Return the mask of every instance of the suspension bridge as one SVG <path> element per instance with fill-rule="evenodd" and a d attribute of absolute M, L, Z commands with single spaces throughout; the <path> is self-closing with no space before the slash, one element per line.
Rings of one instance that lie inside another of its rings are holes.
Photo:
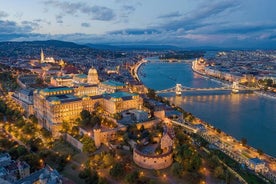
<path fill-rule="evenodd" d="M 235 82 L 231 85 L 227 85 L 222 87 L 206 88 L 195 88 L 184 86 L 180 84 L 176 84 L 176 86 L 166 89 L 161 90 L 157 90 L 156 93 L 166 93 L 175 92 L 176 95 L 180 95 L 183 93 L 181 92 L 194 91 L 230 91 L 234 92 L 245 91 L 251 90 L 247 88 L 242 88 L 242 87 L 238 85 L 239 84 Z"/>

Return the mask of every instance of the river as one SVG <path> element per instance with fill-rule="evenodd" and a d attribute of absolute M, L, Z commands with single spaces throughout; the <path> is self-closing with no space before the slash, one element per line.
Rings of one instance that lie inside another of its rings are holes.
<path fill-rule="evenodd" d="M 176 96 L 172 93 L 162 94 L 164 97 L 168 98 L 171 102 L 207 122 L 211 124 L 237 139 L 246 138 L 249 145 L 263 150 L 266 153 L 272 156 L 276 157 L 276 143 L 274 142 L 276 139 L 276 100 L 271 99 L 253 94 L 232 94 L 229 92 L 185 92 L 180 96 Z M 191 69 L 191 62 L 172 63 L 162 62 L 155 58 L 148 58 L 149 62 L 140 67 L 139 72 L 141 81 L 148 87 L 156 90 L 165 89 L 175 86 L 177 83 L 181 83 L 183 86 L 199 88 L 218 87 L 222 85 L 209 79 L 207 79 L 195 73 Z"/>

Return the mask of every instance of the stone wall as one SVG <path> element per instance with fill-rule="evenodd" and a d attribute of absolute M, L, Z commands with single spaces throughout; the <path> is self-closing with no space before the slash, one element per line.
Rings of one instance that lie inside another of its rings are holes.
<path fill-rule="evenodd" d="M 133 159 L 135 163 L 139 166 L 143 168 L 150 169 L 157 169 L 155 170 L 163 169 L 168 167 L 172 164 L 173 160 L 173 154 L 172 150 L 170 150 L 167 152 L 163 154 L 159 155 L 146 155 L 141 152 L 137 149 L 134 149 L 133 152 Z"/>
<path fill-rule="evenodd" d="M 66 133 L 65 135 L 64 133 L 64 137 L 67 142 L 80 151 L 82 151 L 83 147 L 83 144 L 79 141 L 70 135 Z"/>

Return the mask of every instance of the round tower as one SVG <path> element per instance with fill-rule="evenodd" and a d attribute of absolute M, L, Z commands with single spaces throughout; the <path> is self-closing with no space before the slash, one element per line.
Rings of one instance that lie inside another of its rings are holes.
<path fill-rule="evenodd" d="M 101 141 L 101 129 L 95 129 L 93 130 L 94 134 L 94 139 L 95 145 L 98 149 L 100 147 L 102 142 Z"/>

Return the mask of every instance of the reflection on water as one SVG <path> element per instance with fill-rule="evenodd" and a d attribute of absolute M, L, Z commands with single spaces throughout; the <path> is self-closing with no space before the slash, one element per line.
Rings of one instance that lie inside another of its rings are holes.
<path fill-rule="evenodd" d="M 183 108 L 187 111 L 192 113 L 207 122 L 222 130 L 238 139 L 245 137 L 248 141 L 248 143 L 256 148 L 260 148 L 267 153 L 276 157 L 276 146 L 274 142 L 276 138 L 276 100 L 269 99 L 252 94 L 232 94 L 229 92 L 217 92 L 186 92 L 181 96 L 175 96 L 173 93 L 163 94 L 162 95 L 170 100 L 174 104 Z M 155 89 L 165 89 L 173 86 L 177 83 L 180 83 L 185 86 L 202 88 L 205 87 L 216 87 L 220 85 L 201 76 L 192 72 L 189 64 L 183 63 L 161 63 L 154 62 L 152 63 L 147 63 L 143 69 L 146 76 L 141 78 L 144 84 L 149 87 Z M 176 77 L 176 81 L 170 80 Z"/>

